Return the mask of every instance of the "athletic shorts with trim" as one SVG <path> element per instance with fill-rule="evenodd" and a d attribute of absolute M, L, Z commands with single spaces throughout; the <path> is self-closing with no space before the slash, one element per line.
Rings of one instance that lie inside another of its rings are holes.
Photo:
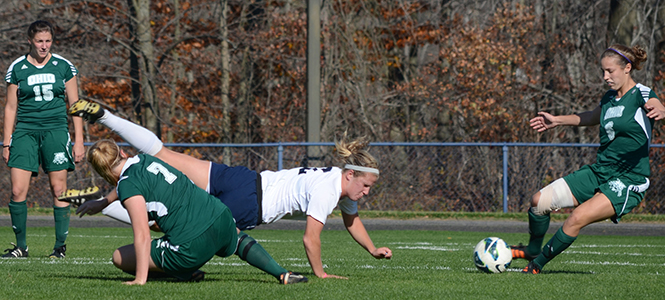
<path fill-rule="evenodd" d="M 12 133 L 10 148 L 10 155 L 8 163 L 8 167 L 31 171 L 33 176 L 37 176 L 40 164 L 45 173 L 62 170 L 73 171 L 75 167 L 72 157 L 71 141 L 69 131 L 63 130 L 28 131 L 19 129 Z"/>
<path fill-rule="evenodd" d="M 638 192 L 630 190 L 628 187 L 644 185 L 647 181 L 647 177 L 635 174 L 610 172 L 596 165 L 586 165 L 578 170 L 564 177 L 565 180 L 574 196 L 580 204 L 593 197 L 599 191 L 603 193 L 611 202 L 614 208 L 616 215 L 612 219 L 615 223 L 619 221 L 622 216 L 628 213 L 639 204 L 644 198 L 646 191 Z"/>
<path fill-rule="evenodd" d="M 238 241 L 237 230 L 231 214 L 229 210 L 225 209 L 224 211 L 206 231 L 197 237 L 186 243 L 179 245 L 171 245 L 167 235 L 151 241 L 151 257 L 156 266 L 160 267 L 164 272 L 177 278 L 185 280 L 190 278 L 192 273 L 197 270 L 210 260 L 215 255 L 222 257 L 227 257 L 235 253 Z"/>
<path fill-rule="evenodd" d="M 224 164 L 219 164 L 212 162 L 209 177 L 209 189 L 208 193 L 216 197 L 230 209 L 236 222 L 237 227 L 241 230 L 247 230 L 252 229 L 258 225 L 258 215 L 259 211 L 257 197 L 257 188 L 256 184 L 257 176 L 256 172 L 242 166 L 230 167 Z"/>

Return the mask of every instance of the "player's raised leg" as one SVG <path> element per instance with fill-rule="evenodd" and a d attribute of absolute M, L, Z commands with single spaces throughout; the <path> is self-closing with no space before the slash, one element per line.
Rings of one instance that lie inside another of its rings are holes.
<path fill-rule="evenodd" d="M 117 134 L 124 140 L 139 151 L 156 157 L 164 161 L 182 172 L 199 187 L 206 190 L 208 183 L 208 176 L 211 162 L 197 159 L 188 155 L 176 152 L 164 147 L 163 144 L 156 135 L 144 127 L 125 119 L 119 117 L 106 110 L 102 109 L 99 104 L 84 100 L 79 100 L 69 109 L 69 114 L 79 116 L 93 123 L 95 122 L 103 125 L 110 129 Z"/>

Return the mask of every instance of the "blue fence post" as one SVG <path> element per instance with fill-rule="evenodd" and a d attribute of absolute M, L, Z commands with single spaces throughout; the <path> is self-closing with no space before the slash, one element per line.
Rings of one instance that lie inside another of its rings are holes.
<path fill-rule="evenodd" d="M 283 147 L 281 142 L 279 142 L 278 145 L 278 170 L 282 170 L 283 166 L 283 155 L 284 147 Z"/>
<path fill-rule="evenodd" d="M 508 208 L 508 201 L 507 203 L 508 197 L 508 147 L 506 143 L 505 142 L 502 148 L 503 150 L 503 212 L 507 214 Z"/>

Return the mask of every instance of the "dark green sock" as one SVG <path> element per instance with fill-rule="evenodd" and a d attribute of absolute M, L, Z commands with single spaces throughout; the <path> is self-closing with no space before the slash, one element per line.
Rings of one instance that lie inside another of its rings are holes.
<path fill-rule="evenodd" d="M 64 245 L 68 234 L 69 225 L 70 221 L 70 206 L 64 207 L 55 207 L 54 205 L 53 209 L 55 224 L 55 232 L 56 240 L 55 244 L 54 249 L 58 248 Z"/>
<path fill-rule="evenodd" d="M 27 209 L 27 205 L 26 201 L 18 202 L 10 201 L 8 205 L 11 217 L 12 227 L 16 237 L 17 246 L 23 249 L 27 249 L 26 235 Z"/>
<path fill-rule="evenodd" d="M 540 253 L 545 234 L 546 234 L 550 224 L 550 215 L 548 214 L 540 216 L 534 214 L 530 208 L 528 212 L 529 224 L 529 228 L 530 238 L 529 243 L 525 251 L 532 255 L 536 255 Z"/>
<path fill-rule="evenodd" d="M 575 241 L 577 237 L 572 237 L 568 235 L 563 232 L 562 228 L 560 228 L 555 234 L 548 242 L 543 249 L 541 254 L 533 262 L 540 266 L 541 268 L 555 257 L 566 249 Z"/>
<path fill-rule="evenodd" d="M 280 274 L 287 272 L 287 270 L 280 266 L 266 251 L 261 245 L 257 243 L 255 239 L 243 232 L 238 235 L 239 241 L 238 248 L 235 254 L 239 256 L 243 260 L 247 262 L 251 265 L 260 269 L 267 273 L 272 275 L 279 280 Z"/>

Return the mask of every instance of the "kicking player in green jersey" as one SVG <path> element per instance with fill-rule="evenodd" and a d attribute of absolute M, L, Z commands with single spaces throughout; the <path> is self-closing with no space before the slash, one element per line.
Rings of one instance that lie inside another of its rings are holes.
<path fill-rule="evenodd" d="M 65 258 L 65 242 L 68 233 L 70 216 L 70 207 L 68 202 L 58 200 L 57 197 L 67 190 L 67 172 L 75 170 L 74 162 L 80 162 L 84 158 L 83 134 L 83 123 L 80 117 L 72 117 L 75 134 L 72 158 L 71 142 L 68 125 L 67 103 L 72 104 L 78 100 L 77 69 L 71 62 L 60 56 L 51 52 L 51 47 L 54 37 L 53 27 L 47 21 L 36 21 L 29 26 L 28 31 L 29 53 L 18 58 L 9 67 L 5 79 L 8 84 L 4 120 L 3 157 L 10 169 L 12 190 L 12 198 L 9 204 L 12 226 L 17 239 L 13 249 L 7 249 L 2 258 L 28 257 L 28 248 L 26 238 L 27 205 L 26 200 L 32 176 L 37 176 L 40 165 L 48 175 L 54 203 L 55 232 L 56 240 L 51 258 Z"/>
<path fill-rule="evenodd" d="M 128 157 L 113 140 L 101 140 L 89 147 L 87 157 L 96 172 L 108 182 L 116 186 L 118 198 L 129 213 L 134 234 L 134 244 L 121 247 L 114 252 L 112 260 L 115 266 L 126 272 L 135 273 L 136 279 L 125 283 L 130 285 L 145 284 L 149 276 L 149 272 L 164 273 L 182 280 L 201 280 L 205 274 L 198 270 L 215 255 L 223 257 L 227 257 L 235 253 L 242 259 L 272 275 L 283 284 L 307 282 L 307 278 L 299 274 L 290 272 L 278 265 L 266 251 L 252 237 L 238 230 L 229 208 L 216 198 L 194 184 L 187 176 L 156 157 L 145 154 Z M 154 221 L 165 235 L 151 241 L 148 220 Z"/>
<path fill-rule="evenodd" d="M 634 81 L 631 76 L 632 70 L 639 70 L 647 55 L 641 46 L 613 45 L 602 53 L 601 58 L 603 78 L 610 88 L 602 98 L 599 105 L 591 111 L 570 115 L 554 116 L 546 112 L 539 112 L 537 117 L 530 120 L 531 127 L 540 133 L 560 125 L 581 126 L 599 125 L 600 146 L 595 164 L 584 166 L 578 170 L 553 182 L 533 195 L 528 213 L 530 238 L 528 245 L 511 246 L 514 258 L 523 258 L 530 261 L 522 273 L 538 274 L 545 265 L 574 242 L 582 228 L 592 223 L 609 219 L 616 223 L 642 201 L 650 183 L 649 146 L 651 140 L 654 121 L 665 118 L 665 108 L 651 89 Z M 569 207 L 576 207 L 562 226 L 541 250 L 542 243 L 549 226 L 551 211 Z"/>

